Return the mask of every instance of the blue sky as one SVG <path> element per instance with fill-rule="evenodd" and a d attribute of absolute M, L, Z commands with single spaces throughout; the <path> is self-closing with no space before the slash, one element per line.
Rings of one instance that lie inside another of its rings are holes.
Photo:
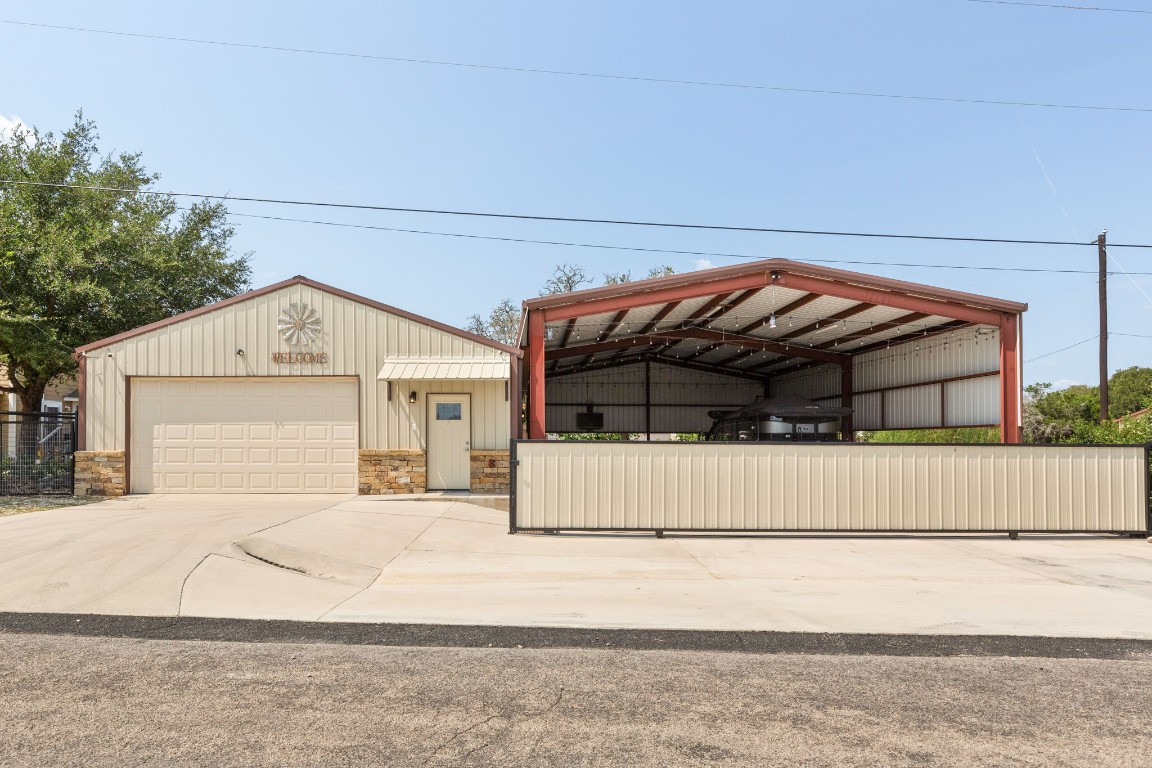
<path fill-rule="evenodd" d="M 635 82 L 275 52 L 0 24 L 0 42 L 9 75 L 0 84 L 0 125 L 17 120 L 49 130 L 62 130 L 79 107 L 98 123 L 105 149 L 140 151 L 162 189 L 412 207 L 809 229 L 1090 241 L 1105 227 L 1112 242 L 1152 243 L 1152 113 L 964 104 Z M 193 4 L 64 2 L 11 5 L 0 14 L 5 20 L 418 59 L 811 89 L 1152 109 L 1152 15 L 1064 10 L 963 0 L 783 2 L 426 2 L 227 3 L 210 0 Z M 739 260 L 509 243 L 235 217 L 237 252 L 252 252 L 254 286 L 301 274 L 455 325 L 499 302 L 534 297 L 557 263 L 578 263 L 594 275 L 667 263 L 680 272 Z M 1096 249 L 964 244 L 701 232 L 469 219 L 232 203 L 232 212 L 452 233 L 811 259 L 1095 270 Z M 1095 277 L 840 264 L 846 268 L 1027 302 L 1024 357 L 1030 360 L 1097 334 Z M 1111 329 L 1152 336 L 1152 276 L 1110 278 Z M 1025 381 L 1095 383 L 1097 346 L 1093 341 L 1025 364 Z M 1112 368 L 1152 364 L 1152 339 L 1114 335 L 1110 344 Z M 1112 268 L 1152 273 L 1152 251 L 1114 248 Z M 1109 7 L 1139 9 L 1137 0 L 1115 0 Z"/>

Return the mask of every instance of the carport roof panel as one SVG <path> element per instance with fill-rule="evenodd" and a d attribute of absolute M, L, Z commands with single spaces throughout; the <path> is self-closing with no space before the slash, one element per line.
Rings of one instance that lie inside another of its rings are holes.
<path fill-rule="evenodd" d="M 615 297 L 632 296 L 638 299 L 644 293 L 685 286 L 699 285 L 701 291 L 695 296 L 704 295 L 710 290 L 708 284 L 732 278 L 779 271 L 789 275 L 806 276 L 877 291 L 921 297 L 954 304 L 1014 314 L 1027 311 L 1027 304 L 997 298 L 833 268 L 813 265 L 785 259 L 771 259 L 742 265 L 718 268 L 535 298 L 524 301 L 524 309 L 531 310 L 562 307 Z"/>

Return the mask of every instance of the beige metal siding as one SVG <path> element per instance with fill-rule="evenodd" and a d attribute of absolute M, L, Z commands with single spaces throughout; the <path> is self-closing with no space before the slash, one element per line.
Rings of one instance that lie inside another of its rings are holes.
<path fill-rule="evenodd" d="M 727 444 L 523 442 L 517 444 L 516 525 L 520 528 L 839 530 L 896 530 L 1145 531 L 1147 472 L 1143 447 L 865 446 L 826 444 Z"/>
<path fill-rule="evenodd" d="M 386 357 L 414 356 L 507 359 L 507 354 L 465 338 L 299 283 L 88 352 L 86 392 L 86 446 L 88 450 L 123 450 L 125 446 L 125 376 L 177 377 L 284 376 L 356 376 L 360 378 L 361 448 L 424 448 L 426 394 L 430 392 L 469 392 L 473 394 L 474 447 L 478 449 L 506 449 L 510 423 L 504 381 L 393 381 L 393 398 L 386 399 L 386 382 L 376 379 Z M 272 353 L 302 350 L 288 347 L 277 331 L 277 317 L 289 303 L 304 303 L 319 310 L 323 325 L 321 339 L 310 349 L 330 355 L 327 363 L 281 365 L 271 361 Z M 417 391 L 418 403 L 410 406 L 407 393 Z"/>

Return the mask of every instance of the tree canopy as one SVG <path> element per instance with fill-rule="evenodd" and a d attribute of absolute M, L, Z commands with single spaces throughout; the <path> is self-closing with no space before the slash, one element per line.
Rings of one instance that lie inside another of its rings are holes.
<path fill-rule="evenodd" d="M 506 298 L 490 310 L 486 318 L 478 313 L 468 316 L 464 330 L 512 346 L 516 346 L 521 312 L 510 299 Z M 547 280 L 541 290 L 541 295 L 551 295 L 570 292 L 593 283 L 586 270 L 578 265 L 565 263 L 556 266 L 551 277 Z M 604 285 L 613 285 L 632 282 L 633 278 L 631 271 L 604 274 Z M 671 266 L 663 265 L 649 269 L 644 279 L 676 274 Z"/>
<path fill-rule="evenodd" d="M 1113 418 L 1118 418 L 1145 408 L 1152 406 L 1152 368 L 1135 366 L 1119 370 L 1110 376 L 1108 389 L 1109 399 L 1109 415 Z"/>
<path fill-rule="evenodd" d="M 487 319 L 476 313 L 469 317 L 465 330 L 471 333 L 486 337 L 506 345 L 516 346 L 521 312 L 510 300 L 506 298 L 490 311 Z"/>
<path fill-rule="evenodd" d="M 1125 425 L 1117 425 L 1110 422 L 1101 423 L 1099 417 L 1100 406 L 1099 387 L 1084 385 L 1074 385 L 1054 391 L 1049 383 L 1038 383 L 1025 388 L 1024 419 L 1025 441 L 1043 443 L 1071 442 L 1076 443 L 1131 442 L 1143 427 L 1134 429 L 1132 425 L 1144 423 L 1136 419 L 1127 421 Z M 1110 418 L 1118 419 L 1152 405 L 1152 368 L 1136 366 L 1117 371 L 1109 378 Z"/>
<path fill-rule="evenodd" d="M 96 125 L 78 112 L 73 125 L 61 134 L 17 129 L 0 144 L 0 178 L 10 183 L 0 183 L 0 364 L 6 368 L 11 385 L 0 389 L 18 393 L 26 409 L 38 409 L 45 386 L 57 376 L 74 372 L 73 348 L 234 295 L 246 289 L 250 272 L 246 256 L 234 256 L 228 246 L 233 233 L 221 203 L 198 203 L 182 211 L 170 195 L 140 193 L 160 178 L 144 169 L 140 153 L 100 156 Z"/>

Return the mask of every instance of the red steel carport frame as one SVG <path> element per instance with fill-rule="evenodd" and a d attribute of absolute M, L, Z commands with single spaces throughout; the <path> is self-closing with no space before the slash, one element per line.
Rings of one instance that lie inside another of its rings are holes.
<path fill-rule="evenodd" d="M 1000 386 L 999 390 L 1001 442 L 1018 444 L 1021 440 L 1020 411 L 1023 393 L 1020 368 L 1022 313 L 1028 308 L 1026 304 L 786 260 L 776 259 L 731 267 L 726 267 L 532 299 L 524 302 L 526 329 L 528 397 L 527 430 L 529 439 L 543 439 L 546 434 L 545 414 L 546 340 L 547 323 L 613 313 L 617 321 L 629 310 L 663 304 L 665 310 L 677 303 L 706 296 L 721 297 L 777 286 L 813 295 L 835 297 L 878 307 L 887 307 L 979 325 L 993 326 L 999 330 Z M 838 363 L 842 370 L 842 401 L 850 407 L 852 400 L 852 355 L 829 350 L 792 346 L 789 355 L 798 358 Z M 708 331 L 698 330 L 678 334 L 709 340 Z M 768 339 L 753 341 L 765 349 L 777 347 Z M 567 333 L 561 344 L 568 345 Z"/>

